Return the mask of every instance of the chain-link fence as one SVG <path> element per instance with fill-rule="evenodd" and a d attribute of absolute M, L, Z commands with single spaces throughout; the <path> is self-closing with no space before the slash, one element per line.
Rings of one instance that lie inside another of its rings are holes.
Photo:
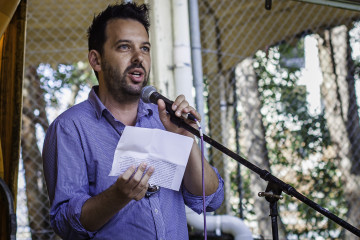
<path fill-rule="evenodd" d="M 86 31 L 95 13 L 103 9 L 109 4 L 113 4 L 116 1 L 77 1 L 73 0 L 60 3 L 55 1 L 29 0 L 27 6 L 27 28 L 25 69 L 22 132 L 22 162 L 20 163 L 17 214 L 18 228 L 17 239 L 57 239 L 49 224 L 49 202 L 43 176 L 41 153 L 44 135 L 50 123 L 60 113 L 70 106 L 84 98 L 94 77 L 87 64 L 87 44 Z M 88 89 L 83 91 L 83 87 Z"/>
<path fill-rule="evenodd" d="M 266 10 L 262 0 L 200 0 L 199 10 L 206 109 L 207 134 L 224 145 L 243 156 L 258 167 L 271 171 L 273 175 L 292 185 L 300 192 L 358 228 L 360 216 L 360 193 L 359 189 L 360 162 L 357 141 L 360 135 L 357 97 L 358 93 L 359 67 L 360 12 L 332 7 L 287 0 L 273 1 L 271 10 Z M 86 30 L 94 14 L 113 1 L 69 1 L 60 4 L 54 1 L 28 0 L 28 23 L 26 49 L 26 74 L 24 82 L 24 102 L 22 138 L 22 159 L 19 176 L 18 211 L 18 239 L 56 239 L 48 220 L 49 204 L 43 179 L 41 153 L 43 137 L 50 122 L 62 111 L 76 102 L 85 98 L 93 77 L 86 62 L 87 51 Z M 257 195 L 266 189 L 266 183 L 256 175 L 214 149 L 209 148 L 209 159 L 219 170 L 226 182 L 226 195 L 224 205 L 216 212 L 220 214 L 232 214 L 243 218 L 257 238 L 272 239 L 268 203 Z M 287 196 L 279 202 L 279 226 L 281 238 L 285 235 L 290 239 L 327 239 L 332 238 L 353 239 L 353 235 L 293 198 Z"/>
<path fill-rule="evenodd" d="M 359 12 L 326 6 L 292 1 L 273 1 L 271 10 L 266 10 L 263 1 L 222 1 L 208 0 L 199 2 L 202 54 L 204 81 L 207 91 L 208 129 L 212 137 L 242 155 L 252 163 L 263 169 L 271 171 L 275 176 L 292 185 L 311 199 L 348 221 L 359 228 L 359 169 L 360 165 L 358 141 L 359 135 L 359 118 L 357 98 L 359 92 L 356 84 L 359 77 Z M 211 151 L 211 159 L 228 182 L 226 199 L 221 212 L 234 213 L 244 218 L 249 223 L 255 236 L 262 236 L 268 239 L 272 238 L 269 206 L 265 200 L 256 196 L 267 188 L 267 183 L 257 175 L 240 166 L 217 151 Z M 280 233 L 283 238 L 285 234 L 290 238 L 356 238 L 294 198 L 287 197 L 280 201 Z"/>

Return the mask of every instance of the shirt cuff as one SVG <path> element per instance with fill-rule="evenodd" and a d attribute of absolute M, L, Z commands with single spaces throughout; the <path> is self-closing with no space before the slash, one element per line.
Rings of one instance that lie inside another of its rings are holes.
<path fill-rule="evenodd" d="M 72 229 L 81 234 L 87 234 L 91 239 L 95 234 L 97 232 L 91 232 L 86 230 L 82 225 L 80 221 L 80 219 L 82 207 L 86 201 L 91 197 L 87 195 L 82 195 L 70 199 L 67 209 L 67 215 L 69 223 L 72 228 Z"/>
<path fill-rule="evenodd" d="M 213 167 L 214 171 L 215 171 L 219 181 L 219 184 L 217 190 L 212 194 L 208 196 L 205 196 L 205 204 L 206 212 L 209 212 L 214 211 L 218 208 L 219 208 L 223 201 L 224 197 L 224 188 L 223 190 L 224 183 L 216 168 Z M 191 193 L 183 186 L 182 188 L 182 192 L 184 199 L 186 205 L 194 211 L 199 214 L 203 212 L 203 201 L 202 196 L 195 195 Z"/>

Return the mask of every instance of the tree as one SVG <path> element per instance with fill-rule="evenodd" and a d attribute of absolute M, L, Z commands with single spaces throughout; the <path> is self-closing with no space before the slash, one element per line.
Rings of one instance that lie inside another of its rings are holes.
<path fill-rule="evenodd" d="M 349 37 L 349 27 L 344 25 L 324 30 L 318 34 L 319 56 L 324 81 L 321 87 L 321 93 L 324 103 L 326 120 L 329 130 L 333 148 L 333 155 L 337 162 L 337 167 L 341 170 L 344 191 L 348 210 L 346 215 L 348 222 L 358 228 L 360 228 L 360 190 L 360 150 L 359 146 L 360 130 L 358 107 L 356 100 L 355 85 L 355 65 L 352 58 Z M 347 231 L 343 234 L 345 234 L 346 239 L 358 239 L 355 235 Z"/>
<path fill-rule="evenodd" d="M 48 218 L 43 217 L 47 216 L 49 211 L 49 202 L 47 196 L 43 177 L 41 151 L 38 147 L 38 142 L 36 130 L 36 125 L 40 125 L 45 132 L 48 128 L 49 124 L 46 115 L 46 104 L 43 91 L 40 86 L 41 86 L 40 80 L 36 72 L 36 67 L 30 65 L 26 70 L 24 81 L 23 102 L 22 133 L 21 131 L 21 152 L 25 173 L 27 204 L 29 219 L 29 223 L 31 230 L 32 239 L 49 239 L 49 234 L 43 234 L 43 232 L 52 232 Z"/>
<path fill-rule="evenodd" d="M 258 88 L 258 84 L 253 64 L 253 59 L 244 59 L 238 66 L 236 70 L 237 81 L 239 86 L 239 101 L 243 110 L 241 114 L 243 116 L 241 120 L 240 139 L 241 152 L 247 157 L 247 160 L 260 168 L 271 172 L 270 167 L 265 137 L 265 130 L 262 119 L 261 110 L 262 105 Z M 256 173 L 251 173 L 250 178 L 251 186 L 250 191 L 254 197 L 252 210 L 258 223 L 259 234 L 267 238 L 272 236 L 270 218 L 268 217 L 269 207 L 265 199 L 257 197 L 258 193 L 265 191 L 267 183 L 261 179 Z"/>
<path fill-rule="evenodd" d="M 337 177 L 338 171 L 333 159 L 325 154 L 331 143 L 323 113 L 317 114 L 310 114 L 306 97 L 307 93 L 305 87 L 298 84 L 300 66 L 285 66 L 281 64 L 283 56 L 290 55 L 294 48 L 303 49 L 303 41 L 301 40 L 293 46 L 283 44 L 273 47 L 266 53 L 259 51 L 256 56 L 255 69 L 257 75 L 259 96 L 261 103 L 262 123 L 265 129 L 266 147 L 271 169 L 277 177 L 292 185 L 301 192 L 314 201 L 338 214 L 345 208 L 341 200 L 341 180 Z M 286 233 L 308 238 L 312 236 L 334 237 L 338 235 L 329 230 L 335 230 L 340 228 L 315 211 L 293 199 L 286 197 L 284 201 L 279 201 L 280 212 L 286 226 Z M 290 209 L 297 208 L 297 223 L 289 224 L 289 219 L 294 218 L 294 213 Z M 303 166 L 304 161 L 311 162 L 312 167 L 311 171 L 307 171 Z M 247 98 L 247 102 L 256 97 L 255 95 Z M 256 107 L 249 108 L 254 112 Z M 249 87 L 245 88 L 249 92 Z M 251 100 L 253 102 L 258 100 Z"/>
<path fill-rule="evenodd" d="M 59 106 L 59 97 L 58 93 L 65 89 L 72 89 L 67 107 L 73 105 L 79 92 L 83 87 L 95 82 L 94 77 L 86 66 L 82 63 L 78 63 L 73 65 L 59 65 L 57 70 L 52 70 L 49 65 L 31 66 L 27 67 L 24 81 L 22 130 L 21 141 L 21 150 L 25 173 L 27 204 L 32 239 L 52 239 L 57 238 L 50 226 L 49 217 L 48 219 L 50 205 L 48 200 L 46 186 L 44 180 L 42 165 L 41 148 L 43 141 L 43 134 L 39 134 L 41 131 L 45 134 L 49 126 L 49 121 L 47 111 L 49 107 L 53 109 Z M 52 74 L 44 74 L 45 70 Z"/>

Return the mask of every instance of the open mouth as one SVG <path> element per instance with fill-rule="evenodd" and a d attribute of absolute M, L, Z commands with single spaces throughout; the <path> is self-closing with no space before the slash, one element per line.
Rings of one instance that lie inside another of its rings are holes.
<path fill-rule="evenodd" d="M 134 71 L 136 72 L 129 73 L 132 75 L 136 77 L 139 77 L 143 74 L 140 72 Z"/>
<path fill-rule="evenodd" d="M 128 74 L 129 74 L 130 77 L 133 82 L 139 82 L 143 81 L 144 71 L 141 69 L 138 68 L 130 70 Z"/>

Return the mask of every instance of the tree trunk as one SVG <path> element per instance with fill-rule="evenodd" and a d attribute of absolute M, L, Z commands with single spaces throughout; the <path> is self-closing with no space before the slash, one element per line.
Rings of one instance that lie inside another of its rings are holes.
<path fill-rule="evenodd" d="M 221 76 L 218 78 L 213 78 L 211 83 L 209 80 L 209 125 L 211 137 L 215 140 L 226 146 L 228 137 L 226 132 L 227 128 L 226 111 L 225 86 L 225 77 Z M 211 148 L 211 158 L 213 166 L 217 168 L 220 174 L 224 180 L 224 191 L 225 191 L 223 204 L 221 206 L 216 212 L 218 214 L 230 214 L 231 210 L 230 201 L 230 174 L 228 165 L 229 159 L 226 155 L 219 151 L 214 148 Z"/>
<path fill-rule="evenodd" d="M 270 172 L 270 168 L 268 154 L 265 137 L 265 130 L 262 119 L 261 111 L 261 104 L 256 75 L 253 66 L 253 60 L 248 58 L 242 61 L 238 66 L 236 70 L 236 74 L 239 92 L 239 99 L 242 110 L 241 116 L 242 116 L 241 122 L 240 139 L 241 152 L 247 157 L 247 160 L 260 168 Z M 254 198 L 253 210 L 255 213 L 256 220 L 258 223 L 258 234 L 262 235 L 265 239 L 272 239 L 271 221 L 269 216 L 270 212 L 269 203 L 263 198 L 258 197 L 258 192 L 264 192 L 267 186 L 267 182 L 260 178 L 258 174 L 251 172 L 251 191 Z M 278 218 L 279 227 L 279 234 L 281 239 L 285 239 L 285 233 L 283 225 Z"/>
<path fill-rule="evenodd" d="M 22 156 L 25 172 L 26 191 L 28 212 L 29 216 L 29 223 L 31 230 L 32 239 L 52 239 L 54 234 L 50 226 L 49 217 L 49 202 L 43 175 L 42 159 L 38 144 L 43 144 L 38 142 L 36 131 L 36 124 L 40 124 L 45 133 L 49 124 L 46 115 L 45 108 L 46 104 L 45 103 L 43 91 L 40 87 L 40 81 L 37 75 L 35 67 L 32 66 L 26 69 L 24 81 L 23 96 L 24 96 L 23 103 L 22 133 L 21 138 Z"/>
<path fill-rule="evenodd" d="M 226 78 L 222 64 L 221 47 L 222 43 L 220 37 L 220 30 L 217 17 L 214 15 L 214 11 L 210 7 L 205 0 L 206 10 L 210 17 L 208 20 L 215 27 L 210 31 L 202 32 L 204 39 L 210 39 L 202 46 L 207 49 L 216 49 L 219 51 L 215 54 L 203 55 L 204 62 L 203 63 L 203 69 L 206 74 L 208 81 L 208 91 L 209 123 L 210 137 L 227 147 L 229 138 L 227 133 L 228 129 L 226 98 Z M 223 204 L 221 206 L 216 212 L 218 214 L 231 214 L 231 206 L 230 201 L 231 191 L 229 163 L 229 157 L 214 148 L 210 148 L 210 159 L 213 165 L 218 169 L 219 173 L 224 179 L 224 191 L 225 191 Z"/>
<path fill-rule="evenodd" d="M 346 26 L 340 26 L 329 30 L 325 30 L 317 37 L 318 42 L 320 66 L 323 74 L 323 82 L 321 86 L 321 94 L 325 110 L 325 115 L 335 153 L 334 154 L 339 160 L 338 165 L 341 172 L 344 185 L 344 191 L 348 206 L 347 221 L 358 229 L 360 226 L 360 151 L 359 145 L 360 129 L 358 111 L 358 107 L 356 102 L 354 72 L 354 64 L 351 55 L 351 50 L 349 42 L 349 34 Z M 355 235 L 348 231 L 345 231 L 345 239 L 359 239 Z"/>

